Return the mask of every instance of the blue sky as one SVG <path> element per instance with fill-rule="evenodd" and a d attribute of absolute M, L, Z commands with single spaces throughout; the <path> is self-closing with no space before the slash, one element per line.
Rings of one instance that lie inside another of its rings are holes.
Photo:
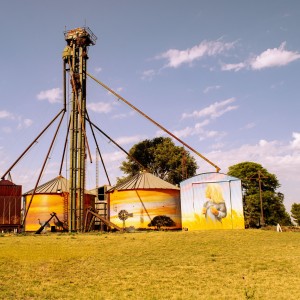
<path fill-rule="evenodd" d="M 229 166 L 244 161 L 253 161 L 261 164 L 278 177 L 288 210 L 293 202 L 299 202 L 300 136 L 299 114 L 300 110 L 300 42 L 299 37 L 300 1 L 200 1 L 179 1 L 175 0 L 155 1 L 35 1 L 31 0 L 21 1 L 0 1 L 1 62 L 0 83 L 0 168 L 1 176 L 61 108 L 62 70 L 62 51 L 66 44 L 63 31 L 87 25 L 98 38 L 96 45 L 89 48 L 88 71 L 220 167 L 225 174 Z M 98 126 L 127 150 L 134 144 L 146 138 L 151 139 L 162 134 L 159 129 L 89 79 L 88 84 L 87 101 L 90 117 Z M 55 129 L 51 127 L 49 131 L 33 148 L 12 172 L 13 181 L 24 186 L 24 191 L 33 187 Z M 112 184 L 116 177 L 122 175 L 118 169 L 125 155 L 98 133 L 98 140 Z M 59 137 L 48 160 L 43 182 L 58 175 L 65 131 Z M 90 145 L 94 164 L 88 164 L 87 187 L 95 187 L 95 146 L 91 138 Z M 198 157 L 199 173 L 213 171 L 212 167 Z M 99 184 L 107 183 L 101 166 L 99 172 Z"/>

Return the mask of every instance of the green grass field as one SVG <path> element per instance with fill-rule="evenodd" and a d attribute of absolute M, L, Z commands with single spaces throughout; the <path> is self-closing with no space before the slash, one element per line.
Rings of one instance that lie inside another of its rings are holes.
<path fill-rule="evenodd" d="M 0 235 L 0 299 L 300 299 L 300 233 L 257 230 L 240 230 L 234 231 L 161 232 L 114 233 L 94 234 L 59 234 L 15 236 Z"/>

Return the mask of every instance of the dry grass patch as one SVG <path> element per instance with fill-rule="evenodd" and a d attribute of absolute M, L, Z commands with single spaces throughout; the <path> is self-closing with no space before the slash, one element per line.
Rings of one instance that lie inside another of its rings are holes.
<path fill-rule="evenodd" d="M 300 292 L 299 265 L 300 259 L 300 234 L 293 232 L 276 233 L 271 231 L 249 230 L 235 231 L 160 232 L 150 232 L 117 234 L 66 234 L 15 236 L 5 236 L 0 239 L 0 299 L 168 299 L 298 299 Z"/>

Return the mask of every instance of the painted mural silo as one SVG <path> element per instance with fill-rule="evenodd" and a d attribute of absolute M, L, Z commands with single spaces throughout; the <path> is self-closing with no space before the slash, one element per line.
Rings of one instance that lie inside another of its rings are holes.
<path fill-rule="evenodd" d="M 69 207 L 68 203 L 69 199 L 69 184 L 67 179 L 61 176 L 59 176 L 38 187 L 33 198 L 32 197 L 32 190 L 28 192 L 23 195 L 24 200 L 26 209 L 28 208 L 31 198 L 32 199 L 29 210 L 26 218 L 25 227 L 25 231 L 35 231 L 39 229 L 41 225 L 45 222 L 51 217 L 50 213 L 55 212 L 59 220 L 66 226 L 68 223 L 69 211 Z M 87 207 L 94 207 L 95 197 L 96 196 L 86 193 L 84 197 L 84 213 Z M 51 226 L 59 227 L 56 219 L 52 219 L 49 225 L 46 229 L 50 230 Z"/>
<path fill-rule="evenodd" d="M 244 229 L 244 221 L 242 195 L 241 180 L 237 178 L 220 173 L 203 173 L 188 179 L 180 183 L 181 191 L 181 202 L 182 224 L 183 229 L 191 230 L 212 229 Z"/>
<path fill-rule="evenodd" d="M 165 219 L 170 221 L 168 228 L 177 229 L 181 228 L 180 195 L 180 189 L 177 187 L 147 172 L 143 172 L 136 175 L 127 181 L 114 187 L 108 191 L 109 215 L 110 221 L 118 226 L 123 227 L 124 223 L 120 218 L 120 214 L 124 212 L 128 213 L 128 217 L 125 222 L 125 226 L 137 229 L 151 228 L 148 226 L 155 217 L 162 216 L 166 217 Z"/>

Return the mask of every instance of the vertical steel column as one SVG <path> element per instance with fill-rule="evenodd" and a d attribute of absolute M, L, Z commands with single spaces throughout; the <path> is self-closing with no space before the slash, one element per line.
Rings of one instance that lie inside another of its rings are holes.
<path fill-rule="evenodd" d="M 73 182 L 74 186 L 73 187 L 75 191 L 75 196 L 72 200 L 74 207 L 74 226 L 73 230 L 76 231 L 79 229 L 79 213 L 80 201 L 79 194 L 80 190 L 79 179 L 79 167 L 80 155 L 79 151 L 80 151 L 79 147 L 80 139 L 79 109 L 78 105 L 79 101 L 78 97 L 80 97 L 80 91 L 79 86 L 80 88 L 79 71 L 79 47 L 76 45 L 74 51 L 74 61 L 72 77 L 73 83 L 73 88 L 75 97 L 74 100 L 76 108 L 76 133 L 75 131 L 76 139 L 76 147 L 74 155 L 74 160 L 73 162 L 76 167 L 76 177 Z M 74 43 L 76 44 L 76 40 Z"/>
<path fill-rule="evenodd" d="M 86 27 L 70 30 L 65 32 L 65 38 L 68 44 L 63 53 L 63 59 L 68 61 L 72 88 L 72 92 L 70 122 L 69 136 L 70 138 L 70 167 L 69 208 L 69 231 L 79 231 L 83 230 L 83 213 L 84 205 L 86 150 L 85 116 L 86 112 L 86 62 L 88 58 L 87 53 L 87 47 L 90 45 L 94 45 L 97 37 Z"/>
<path fill-rule="evenodd" d="M 83 217 L 84 209 L 84 194 L 85 180 L 86 158 L 86 138 L 85 134 L 86 130 L 86 121 L 85 117 L 86 113 L 86 49 L 84 46 L 80 48 L 79 55 L 79 71 L 81 87 L 78 98 L 78 103 L 80 103 L 80 114 L 79 135 L 78 133 L 79 139 L 79 144 L 78 167 L 79 165 L 78 174 L 78 186 L 81 188 L 78 190 L 79 204 L 79 224 L 78 229 L 82 231 L 83 229 L 83 225 L 84 215 Z"/>
<path fill-rule="evenodd" d="M 78 112 L 76 100 L 77 95 L 76 89 L 72 88 L 71 108 L 71 112 L 70 117 L 71 115 L 70 139 L 71 137 L 70 144 L 70 195 L 69 204 L 70 212 L 69 231 L 76 231 L 76 196 L 77 190 L 76 192 L 77 172 L 77 143 L 78 121 Z M 72 81 L 74 76 L 76 61 L 76 47 L 73 41 L 72 50 L 72 56 L 70 61 L 71 79 Z M 73 87 L 75 86 L 72 84 Z"/>

